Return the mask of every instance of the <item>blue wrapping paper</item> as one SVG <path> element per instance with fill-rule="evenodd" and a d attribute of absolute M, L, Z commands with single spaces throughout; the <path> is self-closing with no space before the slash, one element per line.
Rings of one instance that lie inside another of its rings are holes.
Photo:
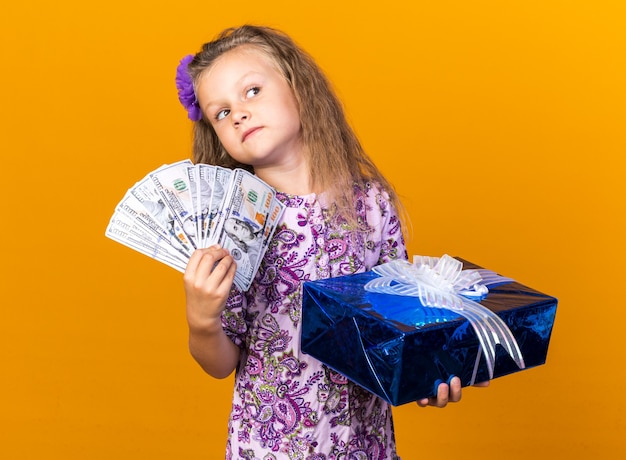
<path fill-rule="evenodd" d="M 394 405 L 400 405 L 434 395 L 438 383 L 454 376 L 460 377 L 463 387 L 470 384 L 475 373 L 475 382 L 490 380 L 484 357 L 480 357 L 478 337 L 466 319 L 449 310 L 422 306 L 418 298 L 368 292 L 364 291 L 364 285 L 377 276 L 373 271 L 359 274 L 303 283 L 303 305 L 302 350 Z M 544 364 L 556 313 L 557 299 L 516 282 L 512 282 L 489 289 L 489 295 L 479 303 L 498 315 L 508 326 L 516 340 L 524 359 L 526 369 Z M 521 370 L 505 350 L 497 345 L 493 379 Z M 461 259 L 464 269 L 480 267 Z M 411 324 L 406 324 L 406 311 L 411 311 Z M 385 311 L 385 317 L 377 310 Z"/>

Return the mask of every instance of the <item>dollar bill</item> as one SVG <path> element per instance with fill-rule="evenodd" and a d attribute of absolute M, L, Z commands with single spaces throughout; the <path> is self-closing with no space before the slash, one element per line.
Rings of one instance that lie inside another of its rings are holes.
<path fill-rule="evenodd" d="M 162 167 L 149 175 L 162 199 L 167 205 L 170 210 L 175 222 L 176 226 L 184 235 L 194 248 L 200 247 L 199 237 L 197 234 L 197 219 L 196 208 L 193 203 L 190 187 L 189 178 L 187 169 L 192 163 L 188 160 L 184 160 L 173 164 Z"/>
<path fill-rule="evenodd" d="M 180 244 L 184 249 L 185 253 L 190 257 L 193 252 L 194 248 L 176 219 L 173 212 L 165 201 L 156 189 L 153 181 L 149 175 L 140 181 L 131 189 L 130 193 L 140 201 L 150 216 L 175 239 L 177 239 Z"/>
<path fill-rule="evenodd" d="M 276 197 L 275 190 L 256 176 L 242 169 L 231 170 L 217 166 L 201 164 L 194 165 L 188 159 L 171 164 L 163 165 L 147 175 L 131 187 L 116 207 L 105 232 L 107 237 L 183 272 L 193 251 L 216 243 L 228 249 L 238 265 L 234 282 L 240 290 L 247 290 L 254 278 L 284 210 L 284 206 Z"/>
<path fill-rule="evenodd" d="M 233 173 L 223 209 L 223 215 L 218 228 L 219 236 L 218 243 L 228 250 L 237 264 L 237 269 L 235 277 L 235 284 L 242 290 L 248 290 L 263 256 L 265 248 L 264 243 L 266 226 L 272 222 L 271 215 L 276 208 L 275 193 L 274 189 L 249 172 L 237 168 Z"/>
<path fill-rule="evenodd" d="M 198 183 L 199 179 L 198 169 L 193 165 L 191 165 L 186 168 L 187 179 L 189 186 L 189 191 L 191 198 L 190 206 L 195 214 L 195 225 L 194 232 L 197 236 L 198 241 L 195 248 L 202 247 L 202 224 L 201 226 L 202 216 L 200 213 L 202 208 L 199 205 L 199 199 L 198 195 L 201 191 Z"/>
<path fill-rule="evenodd" d="M 268 220 L 263 231 L 262 248 L 263 255 L 266 252 L 268 245 L 274 234 L 278 226 L 278 223 L 283 213 L 285 208 L 284 204 L 274 197 L 273 203 L 270 211 Z M 255 274 L 258 270 L 262 259 L 261 257 L 257 262 L 257 266 L 255 268 Z"/>
<path fill-rule="evenodd" d="M 183 273 L 187 264 L 186 260 L 175 255 L 170 252 L 169 248 L 164 245 L 164 242 L 134 223 L 127 215 L 119 213 L 114 213 L 105 232 L 106 236 L 136 251 L 153 258 Z"/>
<path fill-rule="evenodd" d="M 181 243 L 162 223 L 155 220 L 145 207 L 142 202 L 138 200 L 134 194 L 127 192 L 116 208 L 115 215 L 124 214 L 128 219 L 132 219 L 133 223 L 160 241 L 160 244 L 165 245 L 172 254 L 183 261 L 189 258 L 188 253 L 185 248 Z"/>
<path fill-rule="evenodd" d="M 196 168 L 199 176 L 198 185 L 200 189 L 198 196 L 198 200 L 197 205 L 201 211 L 201 215 L 202 243 L 203 247 L 209 246 L 212 240 L 211 230 L 215 228 L 215 220 L 223 203 L 225 196 L 225 191 L 228 186 L 230 179 L 231 170 L 215 166 L 203 164 L 199 164 Z"/>
<path fill-rule="evenodd" d="M 213 182 L 213 186 L 210 207 L 211 211 L 207 236 L 205 242 L 206 247 L 219 241 L 219 230 L 221 227 L 220 223 L 223 217 L 224 211 L 224 207 L 231 185 L 233 178 L 233 170 L 221 167 L 215 166 L 214 169 L 215 178 Z M 201 165 L 201 171 L 203 169 Z"/>

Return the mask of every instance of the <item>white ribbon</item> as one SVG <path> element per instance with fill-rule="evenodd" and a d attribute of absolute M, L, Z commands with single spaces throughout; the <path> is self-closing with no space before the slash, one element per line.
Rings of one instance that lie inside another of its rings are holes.
<path fill-rule="evenodd" d="M 418 297 L 423 306 L 448 309 L 466 318 L 476 333 L 480 346 L 470 385 L 475 383 L 481 352 L 484 353 L 490 379 L 493 379 L 496 350 L 496 345 L 500 344 L 508 352 L 520 369 L 525 368 L 524 360 L 516 340 L 505 322 L 493 312 L 472 299 L 482 299 L 487 295 L 488 289 L 486 285 L 504 281 L 513 281 L 486 270 L 463 270 L 461 262 L 445 254 L 440 258 L 424 256 L 414 256 L 414 263 L 398 260 L 377 266 L 371 269 L 381 277 L 369 281 L 365 286 L 366 291 Z"/>

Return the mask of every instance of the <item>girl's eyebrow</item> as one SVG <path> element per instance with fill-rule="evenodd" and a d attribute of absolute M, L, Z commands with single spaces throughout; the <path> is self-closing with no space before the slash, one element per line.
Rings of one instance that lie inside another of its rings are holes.
<path fill-rule="evenodd" d="M 207 113 L 210 113 L 210 109 L 212 106 L 216 106 L 219 105 L 211 101 L 210 101 L 202 107 L 203 111 Z"/>
<path fill-rule="evenodd" d="M 243 83 L 246 79 L 254 77 L 254 78 L 259 77 L 264 77 L 264 74 L 255 70 L 250 70 L 240 77 L 237 81 L 237 83 Z"/>
<path fill-rule="evenodd" d="M 262 73 L 255 70 L 250 70 L 243 75 L 237 80 L 233 86 L 244 83 L 246 79 L 256 76 L 263 77 Z M 210 99 L 204 106 L 203 108 L 208 112 L 211 105 L 219 105 L 221 104 L 217 103 Z"/>

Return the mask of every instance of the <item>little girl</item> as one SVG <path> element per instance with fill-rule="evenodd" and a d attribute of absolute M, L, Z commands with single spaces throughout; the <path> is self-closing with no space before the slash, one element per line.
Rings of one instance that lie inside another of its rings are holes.
<path fill-rule="evenodd" d="M 236 370 L 232 408 L 228 428 L 227 459 L 297 459 L 308 460 L 355 459 L 397 459 L 390 405 L 300 351 L 302 282 L 366 271 L 378 264 L 407 256 L 398 213 L 398 199 L 392 188 L 360 146 L 329 83 L 312 58 L 283 33 L 265 27 L 245 26 L 226 30 L 197 53 L 182 60 L 177 75 L 179 97 L 194 123 L 194 162 L 247 169 L 275 188 L 286 209 L 250 290 L 241 293 L 233 287 L 235 263 L 226 250 L 217 246 L 198 250 L 191 257 L 184 276 L 190 352 L 206 373 L 222 379 Z M 417 403 L 442 407 L 461 398 L 459 378 L 455 378 L 448 384 L 440 384 L 437 397 Z"/>

